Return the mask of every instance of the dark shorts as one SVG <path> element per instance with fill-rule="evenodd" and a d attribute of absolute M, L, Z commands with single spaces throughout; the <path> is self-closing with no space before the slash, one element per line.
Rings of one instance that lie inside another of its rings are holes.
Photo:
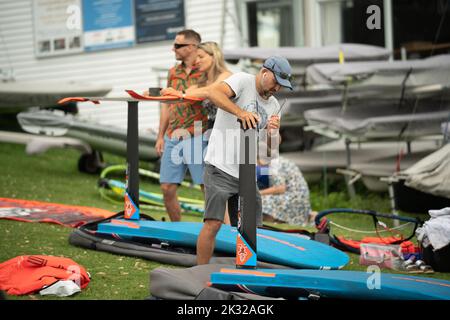
<path fill-rule="evenodd" d="M 231 224 L 236 226 L 238 206 L 237 204 L 239 189 L 239 179 L 238 179 L 207 163 L 205 163 L 204 177 L 203 177 L 205 189 L 205 209 L 204 220 L 210 219 L 223 221 L 227 202 L 228 201 L 229 212 Z M 257 220 L 257 225 L 262 225 L 262 211 L 261 196 L 257 187 L 256 186 L 255 193 L 256 191 L 257 210 L 256 214 Z"/>

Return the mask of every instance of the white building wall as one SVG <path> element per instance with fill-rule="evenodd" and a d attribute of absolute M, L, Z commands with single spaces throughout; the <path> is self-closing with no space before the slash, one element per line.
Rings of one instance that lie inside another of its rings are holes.
<path fill-rule="evenodd" d="M 131 48 L 115 49 L 45 58 L 36 58 L 34 53 L 33 6 L 32 0 L 0 0 L 0 68 L 4 74 L 12 70 L 14 77 L 17 81 L 26 80 L 71 80 L 110 85 L 114 87 L 110 95 L 123 95 L 123 89 L 133 89 L 139 92 L 149 87 L 158 85 L 158 73 L 152 71 L 152 67 L 168 69 L 176 63 L 172 50 L 172 41 L 168 41 L 137 45 Z M 221 35 L 222 1 L 217 0 L 185 0 L 186 28 L 192 28 L 202 35 L 203 40 L 220 42 Z M 103 123 L 108 119 L 107 123 L 115 123 L 121 126 L 126 126 L 126 106 L 119 103 L 105 103 L 98 106 L 93 106 L 88 103 L 79 104 L 80 116 L 90 118 Z M 157 129 L 159 118 L 159 110 L 156 103 L 143 103 L 140 109 L 140 129 Z M 234 25 L 231 18 L 227 15 L 225 29 L 224 48 L 231 48 L 239 46 L 239 34 Z M 228 12 L 234 14 L 234 0 L 226 0 Z M 101 117 L 105 112 L 115 116 Z M 164 71 L 160 75 L 165 76 Z"/>

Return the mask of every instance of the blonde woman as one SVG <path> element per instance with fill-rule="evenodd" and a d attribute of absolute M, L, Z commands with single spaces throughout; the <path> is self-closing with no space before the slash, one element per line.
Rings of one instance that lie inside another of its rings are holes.
<path fill-rule="evenodd" d="M 195 65 L 198 71 L 202 73 L 202 76 L 198 79 L 197 84 L 190 87 L 184 92 L 176 90 L 172 88 L 166 88 L 161 91 L 161 94 L 166 95 L 166 94 L 177 95 L 181 97 L 185 94 L 191 96 L 204 97 L 206 94 L 206 87 L 224 80 L 232 74 L 227 68 L 223 57 L 223 53 L 216 42 L 203 42 L 198 45 L 197 52 L 197 57 Z M 217 109 L 209 100 L 203 101 L 203 106 L 208 112 L 208 128 L 212 129 Z"/>
<path fill-rule="evenodd" d="M 202 74 L 197 81 L 197 84 L 191 86 L 183 92 L 170 87 L 161 90 L 161 95 L 176 95 L 181 97 L 185 94 L 190 96 L 205 97 L 207 93 L 207 87 L 224 80 L 233 74 L 228 69 L 225 64 L 222 51 L 216 42 L 202 42 L 197 47 L 197 57 L 194 66 Z M 215 117 L 217 112 L 217 107 L 208 100 L 206 99 L 202 102 L 203 108 L 207 111 L 208 117 L 208 122 L 206 134 L 206 139 L 208 139 L 214 124 Z M 224 224 L 230 224 L 230 219 L 228 211 L 227 209 L 224 220 Z"/>

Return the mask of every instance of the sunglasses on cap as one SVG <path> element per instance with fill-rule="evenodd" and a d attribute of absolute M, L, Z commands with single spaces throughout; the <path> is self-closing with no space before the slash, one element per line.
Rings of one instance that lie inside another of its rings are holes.
<path fill-rule="evenodd" d="M 277 71 L 273 69 L 274 67 L 275 66 L 270 67 L 266 65 L 263 65 L 263 67 L 269 70 L 280 77 L 280 78 L 286 80 L 291 81 L 295 78 L 290 74 L 286 73 Z"/>
<path fill-rule="evenodd" d="M 194 44 L 182 44 L 174 43 L 173 46 L 176 50 L 177 49 L 187 46 L 192 45 L 196 45 Z"/>

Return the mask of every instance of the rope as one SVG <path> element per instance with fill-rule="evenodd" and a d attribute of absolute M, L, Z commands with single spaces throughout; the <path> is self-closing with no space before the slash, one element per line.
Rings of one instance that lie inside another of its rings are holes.
<path fill-rule="evenodd" d="M 338 228 L 348 231 L 356 233 L 375 234 L 382 232 L 389 232 L 389 230 L 373 231 L 363 230 L 358 230 L 342 226 L 332 221 L 329 221 L 330 224 Z M 396 230 L 404 227 L 410 224 L 412 224 L 412 222 L 408 222 L 406 223 L 401 225 L 397 227 L 391 228 L 390 230 Z"/>

